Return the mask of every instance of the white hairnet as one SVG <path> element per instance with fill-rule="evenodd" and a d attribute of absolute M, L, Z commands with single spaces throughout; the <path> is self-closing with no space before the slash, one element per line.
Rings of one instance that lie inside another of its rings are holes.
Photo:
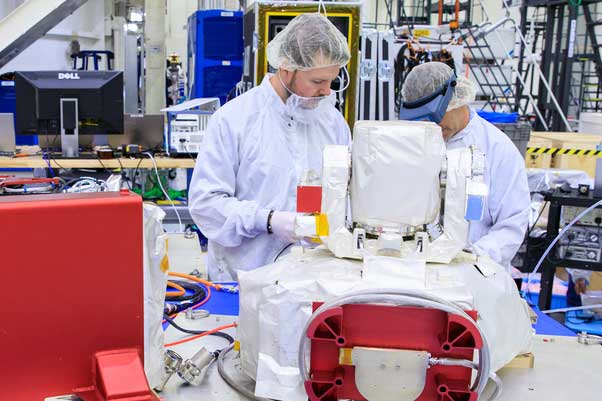
<path fill-rule="evenodd" d="M 404 102 L 412 102 L 429 95 L 441 88 L 449 79 L 453 75 L 453 70 L 446 64 L 439 62 L 429 62 L 414 67 L 405 80 L 402 89 L 402 95 Z M 475 100 L 476 92 L 476 88 L 473 82 L 469 79 L 459 76 L 457 82 L 452 97 L 448 105 L 447 110 L 448 111 L 467 105 Z"/>
<path fill-rule="evenodd" d="M 290 71 L 299 70 L 307 70 L 322 67 L 337 65 L 341 67 L 345 66 L 350 60 L 350 50 L 345 36 L 323 15 L 318 13 L 309 13 L 299 15 L 289 22 L 286 28 L 276 35 L 274 39 L 267 45 L 267 56 L 269 64 L 276 69 L 282 68 Z"/>

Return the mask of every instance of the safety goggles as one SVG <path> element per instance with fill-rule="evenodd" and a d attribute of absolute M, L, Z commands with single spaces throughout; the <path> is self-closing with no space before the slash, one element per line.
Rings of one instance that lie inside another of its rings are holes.
<path fill-rule="evenodd" d="M 448 105 L 452 97 L 454 88 L 457 82 L 455 75 L 452 75 L 448 81 L 439 89 L 433 93 L 429 95 L 411 102 L 403 102 L 399 114 L 400 120 L 408 120 L 413 121 L 428 120 L 437 123 L 441 122 L 447 110 Z"/>

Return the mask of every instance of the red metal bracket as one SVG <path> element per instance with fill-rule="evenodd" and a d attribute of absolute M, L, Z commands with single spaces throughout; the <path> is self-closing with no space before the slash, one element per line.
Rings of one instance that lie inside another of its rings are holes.
<path fill-rule="evenodd" d="M 92 370 L 93 382 L 91 386 L 82 388 L 74 389 L 74 393 L 85 401 L 159 401 L 159 399 L 149 387 L 145 374 L 142 362 L 137 349 L 123 349 L 100 352 L 94 354 Z"/>
<path fill-rule="evenodd" d="M 352 304 L 328 309 L 315 318 L 310 325 L 306 334 L 311 340 L 310 380 L 306 381 L 304 385 L 310 401 L 336 401 L 340 399 L 365 400 L 355 384 L 355 366 L 347 364 L 340 365 L 340 348 L 367 347 L 427 351 L 434 357 L 454 358 L 472 360 L 475 350 L 480 350 L 483 346 L 483 341 L 473 321 L 460 316 L 434 309 L 411 307 L 400 307 L 380 305 Z M 424 390 L 416 401 L 475 401 L 478 395 L 470 390 L 472 372 L 469 367 L 434 365 L 427 370 L 426 383 Z M 475 311 L 468 312 L 473 319 L 477 315 Z M 322 304 L 314 303 L 314 311 Z"/>

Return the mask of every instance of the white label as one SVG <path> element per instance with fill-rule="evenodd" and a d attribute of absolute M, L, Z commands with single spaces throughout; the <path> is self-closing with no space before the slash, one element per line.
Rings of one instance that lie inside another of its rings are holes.
<path fill-rule="evenodd" d="M 222 65 L 225 66 L 230 66 L 231 64 L 231 62 L 229 61 L 222 61 Z"/>
<path fill-rule="evenodd" d="M 78 73 L 58 73 L 58 79 L 61 80 L 79 80 L 80 78 Z"/>
<path fill-rule="evenodd" d="M 233 17 L 234 15 L 234 13 L 232 12 L 221 12 L 221 16 L 224 17 Z"/>
<path fill-rule="evenodd" d="M 574 53 L 574 45 L 576 33 L 576 23 L 577 23 L 576 19 L 572 19 L 574 20 L 571 20 L 570 33 L 569 39 L 568 56 L 570 58 L 572 58 Z"/>
<path fill-rule="evenodd" d="M 0 85 L 3 86 L 15 86 L 15 85 L 14 81 L 0 81 Z"/>

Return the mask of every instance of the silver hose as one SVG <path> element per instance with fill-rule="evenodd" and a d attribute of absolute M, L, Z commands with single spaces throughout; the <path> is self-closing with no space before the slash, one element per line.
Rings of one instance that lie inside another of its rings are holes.
<path fill-rule="evenodd" d="M 503 383 L 497 374 L 493 372 L 491 372 L 489 376 L 489 378 L 493 381 L 496 388 L 495 389 L 492 395 L 490 396 L 488 401 L 494 401 L 498 400 L 502 393 L 503 389 Z"/>
<path fill-rule="evenodd" d="M 273 401 L 269 399 L 256 397 L 254 393 L 238 383 L 231 377 L 229 376 L 224 367 L 224 363 L 225 355 L 231 352 L 234 348 L 234 344 L 232 344 L 221 351 L 217 359 L 217 366 L 219 374 L 226 383 L 240 394 L 252 400 L 261 401 Z"/>
<path fill-rule="evenodd" d="M 421 291 L 392 289 L 382 289 L 378 290 L 367 290 L 350 293 L 323 304 L 317 309 L 306 323 L 302 332 L 299 348 L 298 361 L 300 372 L 304 382 L 310 379 L 306 358 L 309 346 L 309 340 L 306 334 L 310 324 L 318 315 L 328 309 L 348 304 L 390 304 L 398 306 L 415 306 L 441 310 L 445 312 L 455 314 L 473 322 L 475 321 L 458 306 L 444 299 Z M 487 383 L 490 369 L 490 358 L 489 347 L 485 337 L 475 322 L 475 326 L 483 341 L 483 346 L 479 353 L 479 361 L 476 380 L 472 388 L 480 397 Z"/>
<path fill-rule="evenodd" d="M 429 365 L 454 366 L 459 366 L 468 368 L 476 370 L 478 369 L 478 364 L 474 362 L 469 360 L 449 358 L 437 358 L 433 357 L 429 359 Z"/>

